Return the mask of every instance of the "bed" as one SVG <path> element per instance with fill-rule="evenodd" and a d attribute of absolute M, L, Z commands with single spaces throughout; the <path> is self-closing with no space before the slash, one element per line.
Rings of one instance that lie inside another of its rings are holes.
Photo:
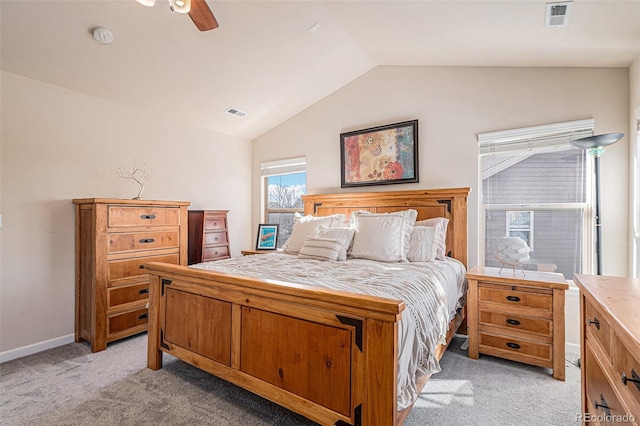
<path fill-rule="evenodd" d="M 167 353 L 324 425 L 401 425 L 410 412 L 412 404 L 399 404 L 399 364 L 399 339 L 404 336 L 402 317 L 408 318 L 412 312 L 402 300 L 378 295 L 351 293 L 339 288 L 327 288 L 307 285 L 301 280 L 280 280 L 253 274 L 249 267 L 236 273 L 223 267 L 190 267 L 160 263 L 144 264 L 150 275 L 148 367 L 154 370 L 162 368 L 162 354 Z M 467 199 L 469 188 L 448 189 L 307 195 L 303 197 L 305 214 L 320 217 L 339 215 L 351 216 L 357 212 L 398 214 L 409 209 L 417 211 L 417 221 L 441 217 L 448 219 L 446 234 L 446 253 L 451 261 L 467 266 Z M 445 326 L 446 336 L 432 353 L 439 360 L 458 328 L 464 331 L 465 309 L 455 309 Z M 252 256 L 256 263 L 283 264 L 295 256 L 272 254 Z M 416 379 L 415 390 L 419 393 L 431 374 L 422 374 Z M 310 270 L 309 275 L 323 275 Z"/>

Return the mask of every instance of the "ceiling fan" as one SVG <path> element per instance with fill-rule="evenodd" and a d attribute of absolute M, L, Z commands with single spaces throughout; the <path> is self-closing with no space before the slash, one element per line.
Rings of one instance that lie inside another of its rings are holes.
<path fill-rule="evenodd" d="M 188 13 L 193 22 L 200 31 L 206 31 L 218 28 L 219 25 L 215 17 L 211 11 L 205 0 L 169 0 L 171 10 L 178 13 Z M 156 0 L 135 0 L 139 3 L 150 7 L 155 5 Z"/>

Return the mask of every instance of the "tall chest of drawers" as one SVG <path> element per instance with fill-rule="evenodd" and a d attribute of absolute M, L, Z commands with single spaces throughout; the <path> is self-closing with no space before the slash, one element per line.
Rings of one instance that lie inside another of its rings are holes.
<path fill-rule="evenodd" d="M 89 340 L 93 352 L 106 349 L 107 343 L 147 330 L 147 308 L 149 285 L 148 275 L 142 265 L 148 262 L 160 262 L 187 265 L 187 208 L 190 202 L 107 199 L 73 199 L 76 209 L 76 290 L 75 341 Z"/>
<path fill-rule="evenodd" d="M 228 210 L 189 210 L 188 215 L 189 230 L 188 265 L 192 264 L 228 258 L 230 257 L 227 216 Z"/>
<path fill-rule="evenodd" d="M 510 268 L 502 269 L 476 266 L 469 271 L 467 275 L 469 286 L 467 297 L 467 306 L 469 338 L 468 357 L 478 359 L 480 353 L 553 369 L 553 378 L 565 381 L 565 328 L 564 319 L 565 295 L 568 285 L 562 274 L 532 271 L 514 271 Z"/>
<path fill-rule="evenodd" d="M 573 279 L 580 290 L 581 336 L 582 418 L 584 424 L 620 424 L 639 425 L 640 418 L 640 280 L 616 277 L 576 274 Z"/>

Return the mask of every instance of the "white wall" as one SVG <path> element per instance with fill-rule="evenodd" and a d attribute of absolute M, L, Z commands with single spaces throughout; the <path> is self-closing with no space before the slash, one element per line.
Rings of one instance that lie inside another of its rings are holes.
<path fill-rule="evenodd" d="M 70 199 L 99 197 L 116 198 L 132 198 L 137 194 L 138 186 L 115 176 L 120 164 L 147 163 L 153 176 L 145 186 L 143 197 L 149 199 L 191 201 L 191 209 L 229 209 L 230 244 L 233 256 L 251 245 L 251 143 L 207 130 L 175 122 L 131 108 L 12 74 L 3 72 L 1 76 L 2 114 L 1 183 L 3 226 L 1 230 L 0 335 L 0 357 L 5 360 L 69 341 L 74 331 L 74 207 Z"/>
<path fill-rule="evenodd" d="M 478 177 L 477 134 L 482 133 L 594 117 L 596 125 L 596 133 L 623 132 L 628 128 L 629 106 L 629 69 L 541 68 L 405 67 L 384 66 L 376 68 L 257 139 L 253 143 L 253 200 L 260 199 L 259 162 L 301 156 L 307 157 L 307 193 L 348 192 L 359 188 L 340 189 L 340 166 L 339 133 L 413 119 L 419 119 L 419 183 L 361 188 L 365 191 L 380 191 L 469 186 L 472 190 L 469 201 L 469 268 L 478 263 L 478 210 L 479 196 Z M 628 137 L 613 145 L 601 159 L 603 196 L 602 219 L 604 229 L 603 248 L 605 274 L 623 276 L 627 275 L 628 231 Z M 571 336 L 571 343 L 577 343 L 579 337 L 577 317 L 568 319 L 567 337 Z M 260 222 L 260 205 L 253 205 L 253 226 Z M 566 309 L 568 313 L 576 313 L 573 305 Z"/>
<path fill-rule="evenodd" d="M 640 190 L 638 177 L 640 174 L 640 158 L 638 158 L 638 145 L 640 137 L 638 130 L 637 123 L 640 122 L 640 57 L 638 57 L 631 66 L 629 71 L 630 75 L 630 109 L 629 138 L 629 157 L 630 181 L 635 182 L 630 189 L 629 197 L 630 201 L 633 205 L 629 220 L 629 236 L 630 240 L 629 259 L 629 268 L 628 277 L 640 278 L 640 233 L 638 216 L 640 218 Z"/>

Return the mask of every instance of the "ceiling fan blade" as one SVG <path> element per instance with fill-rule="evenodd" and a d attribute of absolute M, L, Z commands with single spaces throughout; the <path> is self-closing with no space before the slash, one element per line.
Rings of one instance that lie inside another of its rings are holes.
<path fill-rule="evenodd" d="M 205 0 L 191 0 L 191 8 L 188 14 L 196 26 L 200 31 L 206 31 L 218 28 L 219 24 L 211 11 Z"/>

